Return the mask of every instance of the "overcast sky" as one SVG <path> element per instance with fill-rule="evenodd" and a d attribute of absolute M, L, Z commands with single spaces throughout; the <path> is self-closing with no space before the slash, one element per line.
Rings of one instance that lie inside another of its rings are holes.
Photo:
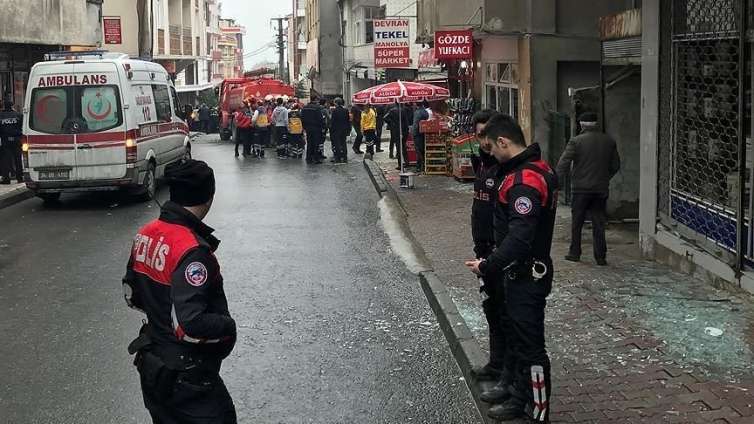
<path fill-rule="evenodd" d="M 263 52 L 251 56 L 247 55 L 260 49 L 269 43 L 274 42 L 277 34 L 277 22 L 272 23 L 269 19 L 280 17 L 292 13 L 292 0 L 222 0 L 222 16 L 226 18 L 234 18 L 240 24 L 246 27 L 246 33 L 244 41 L 245 66 L 247 70 L 252 68 L 254 64 L 267 61 L 277 63 L 277 49 L 273 47 Z M 284 29 L 287 24 L 283 21 Z"/>

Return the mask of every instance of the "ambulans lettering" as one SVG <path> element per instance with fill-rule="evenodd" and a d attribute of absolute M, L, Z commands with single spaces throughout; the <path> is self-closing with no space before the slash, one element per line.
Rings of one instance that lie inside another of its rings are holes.
<path fill-rule="evenodd" d="M 51 87 L 62 86 L 85 85 L 104 85 L 108 83 L 108 77 L 104 74 L 99 75 L 57 75 L 40 77 L 38 84 L 38 87 Z"/>
<path fill-rule="evenodd" d="M 163 243 L 164 239 L 162 236 L 157 241 L 145 235 L 137 234 L 134 241 L 133 250 L 133 257 L 135 262 L 139 262 L 150 268 L 160 271 L 165 270 L 166 258 L 170 251 L 170 246 Z"/>

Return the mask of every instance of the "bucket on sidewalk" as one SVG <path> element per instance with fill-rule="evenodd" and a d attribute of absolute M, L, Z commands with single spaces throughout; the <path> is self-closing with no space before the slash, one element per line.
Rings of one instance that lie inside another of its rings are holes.
<path fill-rule="evenodd" d="M 413 189 L 414 187 L 416 173 L 409 173 L 405 172 L 400 174 L 400 188 L 404 188 Z"/>

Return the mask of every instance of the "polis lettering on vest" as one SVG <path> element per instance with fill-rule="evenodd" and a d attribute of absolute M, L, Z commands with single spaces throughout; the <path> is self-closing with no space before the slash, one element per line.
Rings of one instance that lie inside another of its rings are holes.
<path fill-rule="evenodd" d="M 163 271 L 166 264 L 166 258 L 170 250 L 170 246 L 163 243 L 164 238 L 162 237 L 155 243 L 153 238 L 140 234 L 136 235 L 133 247 L 133 255 L 134 261 L 142 263 L 148 267 L 159 271 Z"/>

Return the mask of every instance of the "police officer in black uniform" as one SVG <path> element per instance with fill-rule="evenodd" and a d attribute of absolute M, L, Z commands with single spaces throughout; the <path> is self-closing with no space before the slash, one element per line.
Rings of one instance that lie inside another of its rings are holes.
<path fill-rule="evenodd" d="M 494 283 L 504 291 L 506 307 L 511 329 L 507 334 L 508 348 L 513 357 L 511 383 L 504 402 L 491 407 L 488 412 L 489 417 L 500 420 L 511 420 L 527 416 L 537 422 L 548 422 L 551 396 L 550 361 L 545 347 L 544 318 L 546 299 L 552 288 L 553 266 L 550 254 L 556 213 L 558 184 L 556 175 L 547 163 L 541 159 L 541 152 L 538 143 L 527 146 L 521 129 L 512 117 L 500 114 L 489 119 L 482 133 L 492 144 L 491 153 L 500 163 L 502 179 L 498 194 L 494 220 L 496 248 L 486 259 L 466 262 L 467 266 L 478 276 L 498 278 Z"/>
<path fill-rule="evenodd" d="M 475 256 L 478 260 L 487 258 L 495 249 L 494 232 L 494 213 L 499 183 L 499 162 L 490 154 L 491 142 L 482 136 L 485 125 L 496 112 L 492 110 L 483 110 L 475 114 L 472 119 L 479 144 L 479 154 L 472 157 L 472 164 L 476 177 L 474 185 L 474 198 L 472 206 L 471 222 Z M 482 305 L 488 325 L 489 333 L 489 362 L 482 367 L 471 369 L 478 381 L 503 381 L 499 388 L 506 388 L 510 381 L 510 370 L 506 368 L 507 348 L 505 331 L 509 326 L 505 306 L 504 292 L 495 283 L 496 278 L 491 275 L 480 278 L 480 290 L 483 298 Z M 493 390 L 482 393 L 482 400 L 489 402 L 501 401 L 507 390 Z M 484 284 L 487 279 L 491 284 Z"/>
<path fill-rule="evenodd" d="M 3 108 L 0 112 L 0 183 L 5 184 L 11 184 L 11 173 L 14 173 L 18 183 L 23 183 L 23 171 L 21 145 L 22 128 L 23 116 L 12 109 L 13 103 L 10 98 L 6 98 L 3 102 Z"/>
<path fill-rule="evenodd" d="M 220 241 L 212 235 L 213 229 L 201 222 L 211 208 L 215 190 L 214 172 L 205 162 L 186 160 L 168 166 L 162 181 L 170 187 L 170 201 L 163 205 L 160 217 L 143 227 L 135 237 L 123 284 L 127 305 L 145 313 L 148 321 L 141 329 L 139 337 L 129 345 L 129 353 L 136 354 L 134 362 L 139 372 L 144 401 L 155 424 L 235 424 L 237 420 L 233 402 L 219 374 L 222 360 L 230 354 L 236 339 L 236 325 L 229 313 L 218 261 L 214 253 Z"/>

